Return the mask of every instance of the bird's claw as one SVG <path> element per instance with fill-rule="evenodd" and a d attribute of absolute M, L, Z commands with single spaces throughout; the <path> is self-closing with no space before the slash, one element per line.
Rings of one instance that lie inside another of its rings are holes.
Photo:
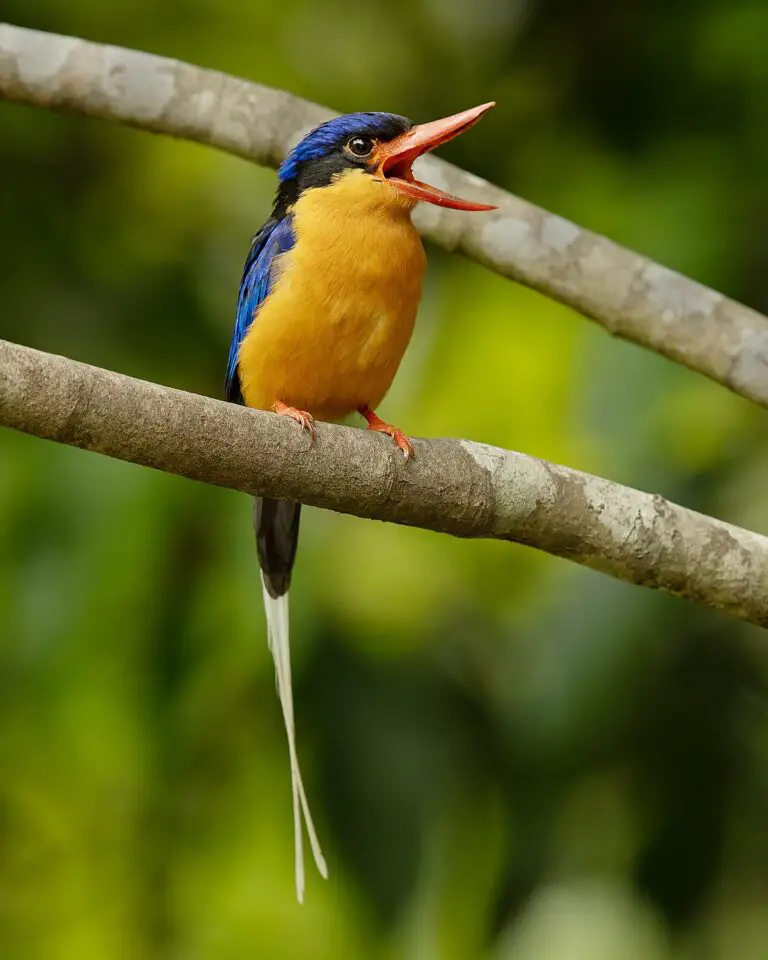
<path fill-rule="evenodd" d="M 287 416 L 294 420 L 301 426 L 302 430 L 306 430 L 310 436 L 310 446 L 314 445 L 315 439 L 315 421 L 312 415 L 306 411 L 301 410 L 290 406 L 278 400 L 273 407 L 274 412 L 278 415 L 283 416 Z"/>
<path fill-rule="evenodd" d="M 413 445 L 407 436 L 400 430 L 385 424 L 388 429 L 380 429 L 376 432 L 381 432 L 391 437 L 402 452 L 407 463 L 414 455 Z"/>
<path fill-rule="evenodd" d="M 392 438 L 397 446 L 402 452 L 407 463 L 414 455 L 413 445 L 407 436 L 399 429 L 381 420 L 368 406 L 360 408 L 359 412 L 368 422 L 368 429 L 372 431 L 382 433 Z"/>

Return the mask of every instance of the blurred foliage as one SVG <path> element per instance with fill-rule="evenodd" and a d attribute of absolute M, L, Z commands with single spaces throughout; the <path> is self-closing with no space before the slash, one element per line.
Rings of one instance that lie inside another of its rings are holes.
<path fill-rule="evenodd" d="M 729 620 L 508 544 L 478 543 L 308 511 L 293 594 L 294 661 L 300 753 L 332 876 L 325 885 L 311 873 L 306 906 L 294 904 L 288 762 L 263 623 L 248 501 L 239 496 L 5 431 L 0 451 L 0 957 L 15 960 L 114 958 L 413 958 L 417 960 L 762 960 L 768 952 L 768 664 L 764 634 Z M 493 98 L 499 108 L 444 154 L 486 178 L 767 311 L 768 5 L 752 0 L 423 0 L 359 1 L 179 0 L 3 0 L 5 20 L 174 56 L 274 85 L 343 110 L 386 109 L 427 120 Z M 210 150 L 83 118 L 0 105 L 2 337 L 189 390 L 220 395 L 238 279 L 249 239 L 268 211 L 275 175 Z M 463 435 L 586 469 L 767 532 L 768 470 L 765 412 L 665 360 L 618 341 L 560 306 L 440 251 L 434 251 L 417 335 L 383 413 L 415 435 Z"/>

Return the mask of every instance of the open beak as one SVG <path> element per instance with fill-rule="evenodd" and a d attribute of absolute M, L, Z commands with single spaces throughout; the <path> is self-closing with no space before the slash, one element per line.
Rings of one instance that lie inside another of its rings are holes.
<path fill-rule="evenodd" d="M 466 211 L 486 211 L 496 209 L 494 206 L 463 200 L 415 179 L 410 168 L 417 158 L 462 134 L 477 122 L 496 103 L 490 102 L 446 118 L 419 125 L 379 147 L 377 174 L 401 192 L 420 201 L 425 201 L 443 207 Z"/>

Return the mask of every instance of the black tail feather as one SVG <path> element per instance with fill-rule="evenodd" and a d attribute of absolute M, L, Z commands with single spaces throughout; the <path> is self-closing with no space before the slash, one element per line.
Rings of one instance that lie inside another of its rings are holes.
<path fill-rule="evenodd" d="M 293 501 L 255 498 L 253 516 L 259 562 L 267 591 L 275 600 L 286 593 L 289 587 L 297 549 L 301 504 Z"/>

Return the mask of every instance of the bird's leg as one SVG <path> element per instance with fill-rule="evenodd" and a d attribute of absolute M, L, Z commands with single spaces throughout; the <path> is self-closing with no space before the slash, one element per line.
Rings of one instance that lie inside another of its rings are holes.
<path fill-rule="evenodd" d="M 368 405 L 358 408 L 358 412 L 368 421 L 368 429 L 377 432 L 383 433 L 391 437 L 403 453 L 407 462 L 414 454 L 413 447 L 407 436 L 399 429 L 381 420 L 377 415 Z"/>
<path fill-rule="evenodd" d="M 278 415 L 287 416 L 295 420 L 301 426 L 303 430 L 307 430 L 310 435 L 312 445 L 315 440 L 315 422 L 313 417 L 309 413 L 287 405 L 281 401 L 277 400 L 273 406 L 273 410 Z"/>

